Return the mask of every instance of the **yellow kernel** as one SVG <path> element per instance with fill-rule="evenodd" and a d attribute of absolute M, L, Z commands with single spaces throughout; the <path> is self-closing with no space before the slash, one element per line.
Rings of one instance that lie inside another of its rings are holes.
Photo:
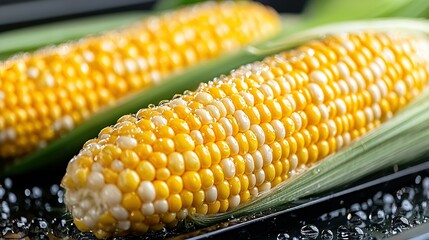
<path fill-rule="evenodd" d="M 202 185 L 200 176 L 197 172 L 189 171 L 187 172 L 185 172 L 183 176 L 183 180 L 184 188 L 192 192 L 195 192 L 201 189 L 201 185 Z"/>
<path fill-rule="evenodd" d="M 263 130 L 265 135 L 265 143 L 267 144 L 271 144 L 275 139 L 275 135 L 276 137 L 275 131 L 271 124 L 267 123 L 264 123 L 260 125 Z"/>
<path fill-rule="evenodd" d="M 163 180 L 163 181 L 167 180 L 170 176 L 170 172 L 168 168 L 161 168 L 156 170 L 156 179 L 159 180 Z"/>
<path fill-rule="evenodd" d="M 325 141 L 322 141 L 318 143 L 317 142 L 317 146 L 319 151 L 319 159 L 321 159 L 325 157 L 329 154 L 329 146 L 328 142 L 324 140 Z"/>
<path fill-rule="evenodd" d="M 106 183 L 109 183 L 116 184 L 118 176 L 118 174 L 114 171 L 110 169 L 103 169 L 102 174 L 103 172 L 104 179 Z"/>
<path fill-rule="evenodd" d="M 195 152 L 191 151 L 187 151 L 183 153 L 183 154 L 185 165 L 186 172 L 187 171 L 197 171 L 199 170 L 201 166 L 198 156 Z"/>
<path fill-rule="evenodd" d="M 220 201 L 216 201 L 213 203 L 209 203 L 208 205 L 208 209 L 207 214 L 214 214 L 219 212 L 220 206 Z"/>
<path fill-rule="evenodd" d="M 239 178 L 237 177 L 233 177 L 233 178 L 229 180 L 230 191 L 230 195 L 238 195 L 240 193 L 241 189 L 241 183 Z"/>
<path fill-rule="evenodd" d="M 308 150 L 305 148 L 300 149 L 302 150 L 297 151 L 296 156 L 297 154 L 298 160 L 298 165 L 305 165 L 307 163 L 308 159 Z"/>
<path fill-rule="evenodd" d="M 107 211 L 105 212 L 98 217 L 98 222 L 104 225 L 112 225 L 117 222 L 116 221 L 116 220 L 109 211 Z"/>
<path fill-rule="evenodd" d="M 137 166 L 136 171 L 142 181 L 148 180 L 149 181 L 153 180 L 155 177 L 155 169 L 153 165 L 148 161 L 141 161 Z"/>
<path fill-rule="evenodd" d="M 187 208 L 191 206 L 192 206 L 193 198 L 193 193 L 187 190 L 183 190 L 180 194 L 181 200 L 182 200 L 182 204 L 183 208 Z"/>
<path fill-rule="evenodd" d="M 209 150 L 212 163 L 213 164 L 219 163 L 221 159 L 222 155 L 222 154 L 219 148 L 216 143 L 209 143 L 205 145 L 208 149 Z"/>
<path fill-rule="evenodd" d="M 228 199 L 223 199 L 221 200 L 220 201 L 220 205 L 219 212 L 225 212 L 227 211 L 229 207 L 229 203 Z"/>
<path fill-rule="evenodd" d="M 127 210 L 131 212 L 132 210 L 136 210 L 140 209 L 141 205 L 141 201 L 137 194 L 134 192 L 129 192 L 125 194 L 124 195 L 122 199 L 122 206 Z"/>
<path fill-rule="evenodd" d="M 121 159 L 124 164 L 125 169 L 126 168 L 130 168 L 133 169 L 136 167 L 140 160 L 138 155 L 133 151 L 129 149 L 125 149 L 127 150 L 122 151 L 121 155 Z"/>
<path fill-rule="evenodd" d="M 226 141 L 220 141 L 216 142 L 216 143 L 218 150 L 219 148 L 220 154 L 220 158 L 222 159 L 226 158 L 230 156 L 231 152 L 230 148 Z"/>
<path fill-rule="evenodd" d="M 77 218 L 73 218 L 73 221 L 75 225 L 80 231 L 85 232 L 86 232 L 90 230 L 90 228 L 85 225 L 83 221 Z"/>
<path fill-rule="evenodd" d="M 158 138 L 169 138 L 169 139 L 173 138 L 175 134 L 172 128 L 168 126 L 159 126 L 155 134 Z"/>
<path fill-rule="evenodd" d="M 275 177 L 275 166 L 274 168 L 273 164 L 265 165 L 263 169 L 265 173 L 265 181 L 267 182 L 271 182 Z"/>
<path fill-rule="evenodd" d="M 200 190 L 193 193 L 193 201 L 192 206 L 197 207 L 202 205 L 204 201 L 205 197 L 205 194 L 203 190 Z"/>
<path fill-rule="evenodd" d="M 312 163 L 315 162 L 318 158 L 318 149 L 317 145 L 313 144 L 311 144 L 308 148 L 308 163 Z"/>
<path fill-rule="evenodd" d="M 244 134 L 246 138 L 248 145 L 248 152 L 251 153 L 255 152 L 257 150 L 258 144 L 257 138 L 253 131 L 249 130 L 244 133 Z"/>
<path fill-rule="evenodd" d="M 173 140 L 166 138 L 157 138 L 153 144 L 153 151 L 157 152 L 161 152 L 165 154 L 168 154 L 175 151 L 175 143 Z"/>
<path fill-rule="evenodd" d="M 183 156 L 182 155 L 182 154 L 175 152 L 172 153 L 168 155 L 168 165 L 167 163 L 168 168 L 173 175 L 181 175 L 184 173 L 185 169 L 185 161 Z"/>
<path fill-rule="evenodd" d="M 169 195 L 170 194 L 168 185 L 164 181 L 156 180 L 153 183 L 153 185 L 155 189 L 156 195 L 156 199 L 166 199 Z"/>
<path fill-rule="evenodd" d="M 245 171 L 245 162 L 243 156 L 239 155 L 237 155 L 233 157 L 234 164 L 235 168 L 235 175 L 237 176 L 241 176 Z"/>
<path fill-rule="evenodd" d="M 170 212 L 178 212 L 182 207 L 182 199 L 180 195 L 178 194 L 172 194 L 168 197 L 167 201 L 168 201 L 169 208 L 168 208 Z"/>
<path fill-rule="evenodd" d="M 183 190 L 183 182 L 181 177 L 177 176 L 170 176 L 167 180 L 166 182 L 168 186 L 170 193 L 174 194 L 179 193 Z"/>
<path fill-rule="evenodd" d="M 147 119 L 141 119 L 137 121 L 136 125 L 143 131 L 150 131 L 155 129 L 155 126 L 153 122 Z M 137 113 L 137 117 L 139 117 L 138 115 Z"/>
<path fill-rule="evenodd" d="M 194 150 L 198 157 L 200 162 L 201 168 L 206 168 L 210 167 L 212 163 L 211 160 L 211 156 L 209 151 L 207 147 L 200 145 L 199 145 L 195 147 L 195 150 Z"/>
<path fill-rule="evenodd" d="M 174 144 L 176 151 L 181 152 L 190 151 L 194 150 L 195 146 L 195 144 L 192 138 L 187 134 L 180 133 L 175 136 L 174 135 L 173 141 L 174 139 Z"/>
<path fill-rule="evenodd" d="M 291 137 L 287 138 L 287 139 L 289 146 L 289 155 L 292 155 L 296 153 L 298 149 L 298 144 L 295 138 L 294 137 Z"/>
<path fill-rule="evenodd" d="M 272 120 L 274 120 L 281 119 L 282 115 L 282 108 L 280 104 L 276 101 L 274 100 L 270 100 L 266 102 L 267 107 L 269 110 L 271 114 Z"/>
<path fill-rule="evenodd" d="M 222 125 L 218 123 L 214 123 L 212 124 L 211 124 L 213 131 L 215 135 L 215 141 L 225 140 L 224 139 L 226 138 L 226 134 L 225 130 L 222 126 Z"/>
<path fill-rule="evenodd" d="M 203 204 L 201 205 L 196 208 L 196 212 L 199 214 L 206 215 L 208 211 L 208 206 L 207 204 Z"/>
<path fill-rule="evenodd" d="M 205 125 L 201 127 L 200 131 L 203 137 L 203 142 L 205 143 L 214 142 L 215 140 L 215 133 L 213 129 L 208 126 L 210 125 Z"/>
<path fill-rule="evenodd" d="M 228 198 L 230 194 L 230 187 L 228 181 L 225 180 L 216 185 L 218 193 L 218 199 L 220 200 L 224 200 L 228 199 Z"/>
<path fill-rule="evenodd" d="M 244 203 L 250 200 L 251 195 L 249 190 L 247 190 L 240 193 L 240 199 L 241 203 Z"/>
<path fill-rule="evenodd" d="M 182 119 L 174 118 L 176 119 L 173 119 L 169 122 L 170 126 L 176 134 L 189 134 L 190 130 L 188 124 Z"/>
<path fill-rule="evenodd" d="M 88 168 L 80 168 L 76 170 L 75 175 L 75 180 L 74 182 L 79 185 L 82 186 L 86 184 L 89 173 L 89 172 Z"/>
<path fill-rule="evenodd" d="M 122 191 L 126 192 L 130 192 L 136 190 L 140 182 L 140 179 L 138 174 L 134 171 L 129 169 L 125 169 L 119 174 L 118 179 L 118 186 Z"/>
<path fill-rule="evenodd" d="M 152 163 L 155 168 L 159 168 L 166 167 L 167 165 L 167 158 L 166 154 L 165 154 L 161 152 L 153 152 L 150 156 L 148 160 Z"/>
<path fill-rule="evenodd" d="M 272 117 L 271 113 L 266 105 L 262 104 L 257 104 L 256 107 L 259 113 L 260 117 L 260 122 L 263 123 L 267 123 L 271 121 Z"/>
<path fill-rule="evenodd" d="M 247 153 L 249 150 L 249 145 L 247 141 L 247 139 L 243 133 L 238 133 L 235 137 L 238 143 L 239 149 L 239 153 L 242 154 Z"/>
<path fill-rule="evenodd" d="M 210 167 L 211 172 L 212 171 L 214 178 L 214 183 L 217 184 L 223 181 L 224 179 L 224 175 L 222 167 L 219 165 L 217 164 Z"/>
<path fill-rule="evenodd" d="M 270 148 L 272 149 L 273 158 L 272 161 L 275 162 L 279 160 L 280 160 L 280 159 L 282 155 L 282 147 L 280 143 L 278 142 L 272 142 L 274 143 L 270 144 Z"/>
<path fill-rule="evenodd" d="M 214 176 L 211 170 L 209 169 L 202 169 L 197 173 L 199 173 L 201 180 L 202 185 L 202 189 L 205 189 L 203 190 L 210 188 L 214 183 Z"/>

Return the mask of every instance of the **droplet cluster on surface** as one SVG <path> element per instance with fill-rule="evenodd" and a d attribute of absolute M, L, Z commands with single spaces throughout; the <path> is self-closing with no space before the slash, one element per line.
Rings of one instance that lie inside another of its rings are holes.
<path fill-rule="evenodd" d="M 361 33 L 327 37 L 321 41 L 309 43 L 293 51 L 285 52 L 256 63 L 245 66 L 208 84 L 203 84 L 194 92 L 188 92 L 158 106 L 142 109 L 134 115 L 127 115 L 120 118 L 115 126 L 107 127 L 101 131 L 98 138 L 88 141 L 79 154 L 70 161 L 63 184 L 67 190 L 65 202 L 73 215 L 75 224 L 83 231 L 91 230 L 99 237 L 131 232 L 142 233 L 151 230 L 162 229 L 165 225 L 174 226 L 181 220 L 192 214 L 213 214 L 230 210 L 269 190 L 297 172 L 298 168 L 308 166 L 343 147 L 388 119 L 417 95 L 427 85 L 428 57 L 420 56 L 414 46 L 428 44 L 425 39 L 382 33 Z"/>
<path fill-rule="evenodd" d="M 167 76 L 184 68 L 205 60 L 214 58 L 223 53 L 237 50 L 241 46 L 270 35 L 279 30 L 279 19 L 275 12 L 256 3 L 209 3 L 183 9 L 156 17 L 151 17 L 125 29 L 100 36 L 91 37 L 49 49 L 44 49 L 33 54 L 18 56 L 0 64 L 0 158 L 14 158 L 44 147 L 51 141 L 69 131 L 102 108 L 114 103 L 118 99 L 157 84 Z"/>

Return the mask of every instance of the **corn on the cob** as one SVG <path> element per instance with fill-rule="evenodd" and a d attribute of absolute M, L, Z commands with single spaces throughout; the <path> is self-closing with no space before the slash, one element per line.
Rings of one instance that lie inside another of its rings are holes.
<path fill-rule="evenodd" d="M 152 17 L 126 29 L 96 37 L 87 38 L 77 42 L 63 45 L 50 49 L 45 49 L 29 55 L 19 56 L 0 64 L 0 158 L 10 158 L 20 156 L 45 145 L 50 141 L 68 131 L 98 110 L 129 94 L 148 87 L 172 73 L 201 61 L 215 57 L 222 53 L 236 49 L 241 46 L 275 33 L 280 28 L 279 19 L 275 12 L 256 3 L 246 2 L 225 2 L 221 3 L 208 3 L 183 9 L 156 17 Z"/>
<path fill-rule="evenodd" d="M 429 61 L 428 55 L 429 43 L 426 38 L 390 33 L 374 33 L 368 32 L 329 36 L 320 41 L 311 42 L 295 50 L 286 52 L 240 68 L 229 75 L 200 86 L 195 92 L 189 92 L 157 107 L 141 109 L 134 115 L 126 115 L 119 119 L 116 125 L 103 129 L 97 138 L 88 141 L 78 155 L 71 160 L 62 183 L 66 189 L 65 202 L 74 217 L 75 224 L 82 231 L 92 230 L 96 236 L 101 238 L 130 232 L 143 233 L 150 229 L 157 230 L 166 225 L 172 225 L 192 214 L 214 214 L 231 210 L 279 184 L 293 174 L 343 147 L 388 119 L 418 94 L 428 83 Z"/>

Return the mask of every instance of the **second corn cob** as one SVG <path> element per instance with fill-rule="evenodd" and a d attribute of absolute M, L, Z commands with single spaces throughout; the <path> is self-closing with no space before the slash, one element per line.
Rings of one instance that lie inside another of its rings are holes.
<path fill-rule="evenodd" d="M 97 111 L 134 92 L 147 88 L 171 74 L 202 61 L 216 57 L 221 54 L 275 33 L 279 28 L 279 19 L 275 12 L 256 3 L 242 2 L 224 2 L 222 3 L 207 3 L 179 10 L 156 17 L 152 17 L 125 29 L 100 36 L 85 38 L 80 41 L 42 50 L 32 54 L 18 56 L 0 64 L 0 158 L 15 158 L 45 146 L 49 142 L 70 130 Z"/>
<path fill-rule="evenodd" d="M 392 33 L 368 33 L 332 35 L 320 41 L 311 42 L 295 50 L 282 53 L 259 62 L 244 66 L 231 74 L 202 85 L 194 92 L 189 92 L 157 107 L 142 109 L 134 115 L 122 116 L 116 125 L 102 130 L 97 138 L 88 141 L 78 155 L 71 160 L 62 183 L 66 190 L 65 202 L 74 217 L 75 223 L 81 231 L 93 231 L 96 236 L 101 238 L 129 233 L 144 233 L 150 229 L 157 230 L 166 225 L 176 225 L 178 221 L 194 214 L 214 214 L 231 210 L 267 191 L 313 163 L 340 149 L 389 118 L 421 92 L 428 84 L 429 60 L 429 42 L 425 37 Z"/>

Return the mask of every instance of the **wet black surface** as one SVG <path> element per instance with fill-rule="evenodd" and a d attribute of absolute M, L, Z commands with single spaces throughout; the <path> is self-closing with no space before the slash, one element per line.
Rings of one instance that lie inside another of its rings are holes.
<path fill-rule="evenodd" d="M 191 223 L 182 223 L 181 228 L 152 233 L 138 238 L 142 239 L 162 239 L 166 238 L 183 239 L 187 238 L 200 239 L 329 239 L 379 239 L 400 236 L 405 233 L 409 234 L 419 226 L 424 226 L 429 220 L 429 162 L 399 171 L 391 168 L 368 177 L 348 186 L 285 206 L 265 212 L 230 221 L 206 228 L 195 226 Z M 66 213 L 63 203 L 64 190 L 58 185 L 62 174 L 52 174 L 40 179 L 29 179 L 23 176 L 1 179 L 0 196 L 0 237 L 15 236 L 15 239 L 21 239 L 27 236 L 33 239 L 63 238 L 69 236 L 74 239 L 96 239 L 89 233 L 80 233 L 73 225 L 70 215 Z M 136 235 L 121 239 L 137 239 Z M 420 236 L 426 232 L 420 231 L 416 236 Z"/>

